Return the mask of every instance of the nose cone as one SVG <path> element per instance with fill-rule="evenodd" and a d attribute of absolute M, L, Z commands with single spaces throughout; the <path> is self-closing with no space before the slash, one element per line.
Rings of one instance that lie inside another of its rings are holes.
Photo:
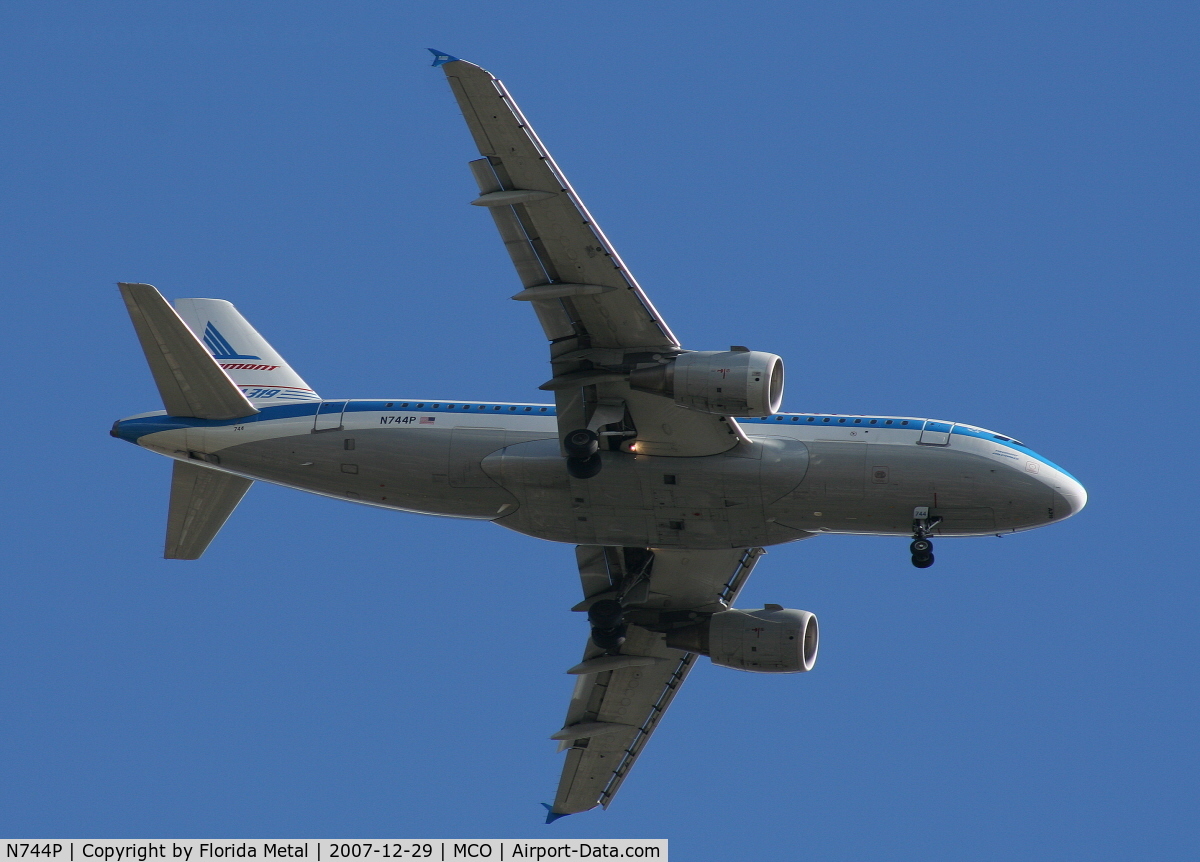
<path fill-rule="evenodd" d="M 1071 476 L 1061 475 L 1054 481 L 1055 519 L 1058 520 L 1072 516 L 1084 508 L 1087 502 L 1087 493 L 1083 486 Z"/>

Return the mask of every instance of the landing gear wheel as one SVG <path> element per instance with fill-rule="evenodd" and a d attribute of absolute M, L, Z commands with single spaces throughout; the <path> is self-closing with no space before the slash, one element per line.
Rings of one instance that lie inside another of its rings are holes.
<path fill-rule="evenodd" d="M 588 611 L 588 619 L 592 627 L 591 636 L 593 643 L 598 647 L 614 655 L 626 640 L 627 626 L 623 621 L 623 606 L 617 600 L 601 600 L 592 604 Z"/>
<path fill-rule="evenodd" d="M 568 457 L 572 459 L 583 460 L 589 459 L 599 451 L 599 438 L 596 433 L 588 429 L 579 429 L 566 434 L 563 439 L 563 448 Z"/>
<path fill-rule="evenodd" d="M 592 628 L 591 633 L 591 639 L 596 646 L 610 654 L 617 654 L 620 648 L 626 640 L 627 626 L 621 625 L 612 629 L 606 629 Z"/>
<path fill-rule="evenodd" d="M 929 516 L 929 508 L 923 506 L 914 508 L 913 533 L 913 540 L 910 544 L 910 551 L 912 555 L 912 563 L 915 567 L 924 569 L 930 567 L 934 563 L 933 544 L 928 537 L 931 533 L 942 521 L 942 516 Z"/>
<path fill-rule="evenodd" d="M 598 452 L 589 458 L 582 459 L 570 458 L 566 459 L 566 465 L 568 474 L 572 477 L 578 479 L 588 479 L 593 477 L 599 473 L 602 467 L 602 461 Z"/>

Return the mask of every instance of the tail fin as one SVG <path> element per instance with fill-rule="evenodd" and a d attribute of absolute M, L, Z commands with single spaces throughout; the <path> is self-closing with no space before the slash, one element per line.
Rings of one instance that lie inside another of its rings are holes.
<path fill-rule="evenodd" d="M 175 461 L 173 471 L 164 555 L 167 559 L 199 559 L 252 484 L 252 480 L 229 474 L 190 462 Z"/>
<path fill-rule="evenodd" d="M 167 412 L 171 415 L 219 420 L 246 417 L 259 412 L 212 358 L 170 305 L 152 285 L 121 283 L 119 287 Z"/>
<path fill-rule="evenodd" d="M 216 299 L 191 298 L 176 300 L 174 304 L 180 316 L 191 330 L 204 344 L 217 362 L 252 403 L 259 407 L 283 403 L 320 400 L 318 396 L 238 311 L 229 301 Z"/>

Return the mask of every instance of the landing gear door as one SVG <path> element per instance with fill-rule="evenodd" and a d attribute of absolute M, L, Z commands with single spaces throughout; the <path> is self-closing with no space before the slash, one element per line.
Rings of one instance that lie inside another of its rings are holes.
<path fill-rule="evenodd" d="M 945 446 L 949 444 L 950 436 L 954 423 L 937 420 L 926 420 L 918 443 L 924 445 Z"/>
<path fill-rule="evenodd" d="M 326 401 L 321 403 L 314 418 L 313 432 L 336 430 L 342 427 L 342 417 L 347 401 Z"/>

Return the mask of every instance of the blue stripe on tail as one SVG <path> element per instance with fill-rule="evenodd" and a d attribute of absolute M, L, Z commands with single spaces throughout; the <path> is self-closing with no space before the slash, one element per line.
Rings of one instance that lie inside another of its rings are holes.
<path fill-rule="evenodd" d="M 211 322 L 207 322 L 203 341 L 215 358 L 220 359 L 259 359 L 262 357 L 251 355 L 243 355 L 236 353 L 233 347 Z"/>

